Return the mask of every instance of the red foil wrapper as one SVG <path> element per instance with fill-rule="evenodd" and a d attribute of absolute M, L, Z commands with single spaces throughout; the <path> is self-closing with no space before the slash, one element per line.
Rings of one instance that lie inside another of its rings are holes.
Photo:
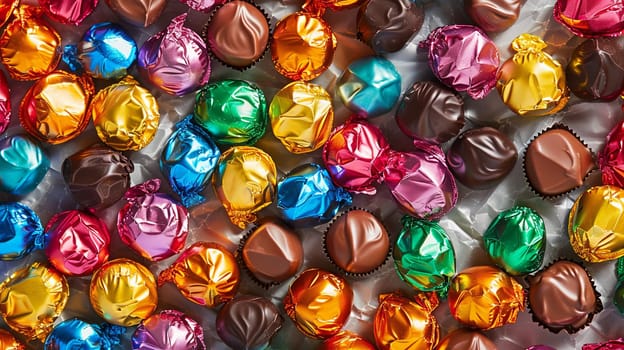
<path fill-rule="evenodd" d="M 5 77 L 4 73 L 0 72 L 0 135 L 4 132 L 10 123 L 11 111 L 10 91 L 9 86 Z"/>
<path fill-rule="evenodd" d="M 95 10 L 100 0 L 39 0 L 40 5 L 48 16 L 54 20 L 61 23 L 68 24 L 78 25 Z"/>
<path fill-rule="evenodd" d="M 13 12 L 19 4 L 19 0 L 5 0 L 0 3 L 0 27 L 4 25 L 8 20 Z"/>
<path fill-rule="evenodd" d="M 614 185 L 624 189 L 624 120 L 615 126 L 609 133 L 606 138 L 606 142 L 603 149 L 598 155 L 598 165 L 602 174 L 602 181 L 604 185 Z"/>

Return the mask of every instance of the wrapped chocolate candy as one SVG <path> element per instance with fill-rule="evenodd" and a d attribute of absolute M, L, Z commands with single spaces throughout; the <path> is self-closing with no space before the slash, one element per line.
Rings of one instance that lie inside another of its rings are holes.
<path fill-rule="evenodd" d="M 126 331 L 125 327 L 118 326 L 105 323 L 100 325 L 88 323 L 75 317 L 64 321 L 56 325 L 45 341 L 44 346 L 45 350 L 64 350 L 74 348 L 84 350 L 112 350 L 114 346 L 120 344 L 121 338 Z"/>
<path fill-rule="evenodd" d="M 353 293 L 350 285 L 341 277 L 317 268 L 313 268 L 304 271 L 292 282 L 284 299 L 284 307 L 287 314 L 302 333 L 310 338 L 324 339 L 330 337 L 338 333 L 348 319 L 352 307 Z"/>
<path fill-rule="evenodd" d="M 274 136 L 292 153 L 298 154 L 311 152 L 323 146 L 331 133 L 334 117 L 334 113 L 332 105 L 332 98 L 322 86 L 301 81 L 296 81 L 288 84 L 275 94 L 269 107 L 269 115 Z"/>
<path fill-rule="evenodd" d="M 109 258 L 110 235 L 105 222 L 90 212 L 75 210 L 60 212 L 52 217 L 46 226 L 47 244 L 45 251 L 51 265 L 63 274 L 71 276 L 80 276 L 89 275 L 104 264 Z"/>
<path fill-rule="evenodd" d="M 176 310 L 163 310 L 158 313 L 153 315 L 142 321 L 133 334 L 131 341 L 133 350 L 167 349 L 170 350 L 205 350 L 204 335 L 202 327 L 198 322 L 181 312 Z"/>
<path fill-rule="evenodd" d="M 415 219 L 409 216 L 404 216 L 401 221 L 403 227 L 395 243 L 393 254 L 396 271 L 401 279 L 418 291 L 437 291 L 442 297 L 447 294 L 450 280 L 455 274 L 455 268 L 456 262 L 454 248 L 446 232 L 438 223 Z"/>
<path fill-rule="evenodd" d="M 263 91 L 254 84 L 241 80 L 224 80 L 212 83 L 203 87 L 196 96 L 194 111 L 194 122 L 206 129 L 217 143 L 228 146 L 233 145 L 253 145 L 264 135 L 267 122 L 267 110 L 266 101 Z"/>
<path fill-rule="evenodd" d="M 450 311 L 454 318 L 465 325 L 483 330 L 487 330 L 515 323 L 519 312 L 525 310 L 525 296 L 522 286 L 513 278 L 498 268 L 490 266 L 472 266 L 458 273 L 451 281 L 448 297 Z"/>
<path fill-rule="evenodd" d="M 208 13 L 209 12 L 215 7 L 222 4 L 226 2 L 228 0 L 181 0 L 179 1 L 187 5 L 191 8 L 195 10 Z"/>
<path fill-rule="evenodd" d="M 9 332 L 3 329 L 0 329 L 0 348 L 4 349 L 5 350 L 25 350 L 25 346 L 20 342 Z"/>
<path fill-rule="evenodd" d="M 167 0 L 106 0 L 107 5 L 116 13 L 122 17 L 126 21 L 138 27 L 148 27 L 161 17 L 161 14 L 167 4 Z"/>
<path fill-rule="evenodd" d="M 92 100 L 90 107 L 90 112 L 98 137 L 107 145 L 116 150 L 121 151 L 131 150 L 135 151 L 143 148 L 151 142 L 157 132 L 160 116 L 157 101 L 151 93 L 130 76 L 126 76 L 124 79 L 99 91 Z"/>
<path fill-rule="evenodd" d="M 592 344 L 585 344 L 582 346 L 582 350 L 615 350 L 624 348 L 624 338 L 617 338 L 619 339 L 610 340 L 602 343 Z"/>
<path fill-rule="evenodd" d="M 281 328 L 283 321 L 276 306 L 269 299 L 248 295 L 242 295 L 226 303 L 217 315 L 216 322 L 216 331 L 219 337 L 228 345 L 234 349 L 256 349 L 260 350 L 268 348 L 270 340 L 278 331 Z"/>
<path fill-rule="evenodd" d="M 233 224 L 243 228 L 249 223 L 255 222 L 257 218 L 256 213 L 271 204 L 274 198 L 277 172 L 276 167 L 270 155 L 258 148 L 246 146 L 237 146 L 229 149 L 223 153 L 219 159 L 217 170 L 214 172 L 212 182 L 217 197 L 223 205 Z"/>
<path fill-rule="evenodd" d="M 88 110 L 90 99 L 94 92 L 93 83 L 89 77 L 80 77 L 63 71 L 57 70 L 38 80 L 29 88 L 21 102 L 19 113 L 20 124 L 31 135 L 39 140 L 53 144 L 60 144 L 75 138 L 87 127 L 89 121 Z"/>
<path fill-rule="evenodd" d="M 357 7 L 363 3 L 363 0 L 306 0 L 302 7 L 306 11 L 304 12 L 313 13 L 321 17 L 327 9 L 335 11 L 340 11 L 346 9 Z"/>
<path fill-rule="evenodd" d="M 6 80 L 4 73 L 0 73 L 0 135 L 6 130 L 10 123 L 11 115 L 11 108 L 10 91 L 9 86 Z"/>
<path fill-rule="evenodd" d="M 15 202 L 10 202 L 6 203 L 0 203 L 0 230 L 1 234 L 0 239 L 0 260 L 13 260 L 20 259 L 26 256 L 33 250 L 42 249 L 45 245 L 45 237 L 43 227 L 37 214 L 30 208 L 23 204 Z"/>
<path fill-rule="evenodd" d="M 158 278 L 158 284 L 162 285 L 167 282 L 173 282 L 185 298 L 197 304 L 211 308 L 215 307 L 232 299 L 236 294 L 240 281 L 240 272 L 235 257 L 224 247 L 216 243 L 196 242 L 185 250 L 170 267 L 161 272 Z"/>
<path fill-rule="evenodd" d="M 0 314 L 6 325 L 29 340 L 38 339 L 43 342 L 52 329 L 54 322 L 64 309 L 69 297 L 69 287 L 65 277 L 53 269 L 36 262 L 28 266 L 23 267 L 13 273 L 0 284 Z"/>
<path fill-rule="evenodd" d="M 400 75 L 392 63 L 388 60 L 380 56 L 373 56 L 359 59 L 353 62 L 344 70 L 337 83 L 337 93 L 346 107 L 354 113 L 368 117 L 374 117 L 389 112 L 397 102 L 401 92 L 401 79 Z"/>
<path fill-rule="evenodd" d="M 439 325 L 433 312 L 440 303 L 435 293 L 420 293 L 415 295 L 413 300 L 396 293 L 379 294 L 379 305 L 375 314 L 373 326 L 377 348 L 381 350 L 406 349 L 423 349 L 434 350 L 439 340 Z"/>
<path fill-rule="evenodd" d="M 460 328 L 450 333 L 440 341 L 436 350 L 497 350 L 496 345 L 481 332 Z"/>
<path fill-rule="evenodd" d="M 553 17 L 573 33 L 579 36 L 588 37 L 619 36 L 624 30 L 624 9 L 619 2 L 608 0 L 599 0 L 587 2 L 582 0 L 557 0 L 553 10 Z"/>
<path fill-rule="evenodd" d="M 624 315 L 624 257 L 620 257 L 617 261 L 616 266 L 616 275 L 617 281 L 613 295 L 613 303 L 616 308 L 620 314 Z"/>
<path fill-rule="evenodd" d="M 347 331 L 343 331 L 325 340 L 317 350 L 375 350 L 375 347 L 370 343 L 368 341 L 357 335 Z"/>
<path fill-rule="evenodd" d="M 516 206 L 502 212 L 492 221 L 483 235 L 484 248 L 494 263 L 502 268 L 511 275 L 524 275 L 535 271 L 541 267 L 544 257 L 546 242 L 546 235 L 544 222 L 540 215 L 532 209 L 524 206 Z"/>
<path fill-rule="evenodd" d="M 166 29 L 157 33 L 148 39 L 139 50 L 137 63 L 139 67 L 147 76 L 151 83 L 169 94 L 181 96 L 194 91 L 207 83 L 211 73 L 210 60 L 205 43 L 201 37 L 191 29 L 184 26 L 188 14 L 184 13 L 173 19 Z"/>
<path fill-rule="evenodd" d="M 9 1 L 4 1 L 0 7 L 0 26 L 4 26 L 19 4 L 19 0 L 7 0 Z"/>
<path fill-rule="evenodd" d="M 276 205 L 283 217 L 288 221 L 295 222 L 299 225 L 314 226 L 329 222 L 343 207 L 351 205 L 352 197 L 346 190 L 334 184 L 328 172 L 321 166 L 315 163 L 307 163 L 299 166 L 289 172 L 277 185 Z"/>
<path fill-rule="evenodd" d="M 100 0 L 80 0 L 76 1 L 68 0 L 39 0 L 39 4 L 44 10 L 47 16 L 58 22 L 65 24 L 79 25 L 94 11 Z"/>
<path fill-rule="evenodd" d="M 25 195 L 33 191 L 42 180 L 47 172 L 50 164 L 49 159 L 39 145 L 24 135 L 17 134 L 0 139 L 0 191 L 19 196 Z"/>
<path fill-rule="evenodd" d="M 513 57 L 504 62 L 499 71 L 496 86 L 503 101 L 512 111 L 522 116 L 544 116 L 558 112 L 566 105 L 569 98 L 569 93 L 563 68 L 560 63 L 543 50 L 548 45 L 540 38 L 530 34 L 522 34 L 513 40 L 511 46 L 515 53 Z"/>
<path fill-rule="evenodd" d="M 478 26 L 487 32 L 501 32 L 505 30 L 515 23 L 518 18 L 520 10 L 524 3 L 524 0 L 464 0 L 464 6 L 466 12 Z"/>
<path fill-rule="evenodd" d="M 94 273 L 90 283 L 89 294 L 91 305 L 96 314 L 108 322 L 116 325 L 129 327 L 134 326 L 150 316 L 157 307 L 158 299 L 156 282 L 153 274 L 144 266 L 134 261 L 122 258 L 109 261 Z"/>
<path fill-rule="evenodd" d="M 598 166 L 602 174 L 602 181 L 604 185 L 614 185 L 624 189 L 624 121 L 623 121 L 616 124 L 607 135 L 605 145 L 597 157 L 598 162 Z"/>
<path fill-rule="evenodd" d="M 14 13 L 16 17 L 12 22 L 7 25 L 0 37 L 0 57 L 11 78 L 17 80 L 34 80 L 42 77 L 56 69 L 61 57 L 61 38 L 58 32 L 41 18 L 43 12 L 43 8 L 27 5 L 21 5 Z"/>
<path fill-rule="evenodd" d="M 151 261 L 159 261 L 179 253 L 184 247 L 189 230 L 188 223 L 188 213 L 185 207 L 179 204 L 166 194 L 157 192 L 160 187 L 160 179 L 151 179 L 139 185 L 130 188 L 124 196 L 128 203 L 122 207 L 118 214 L 117 227 L 121 241 L 145 258 Z"/>
<path fill-rule="evenodd" d="M 498 48 L 490 38 L 480 29 L 471 25 L 447 25 L 433 30 L 425 41 L 419 45 L 428 50 L 429 65 L 436 77 L 444 84 L 459 92 L 465 92 L 474 99 L 481 99 L 488 95 L 496 84 L 497 74 L 500 61 Z"/>

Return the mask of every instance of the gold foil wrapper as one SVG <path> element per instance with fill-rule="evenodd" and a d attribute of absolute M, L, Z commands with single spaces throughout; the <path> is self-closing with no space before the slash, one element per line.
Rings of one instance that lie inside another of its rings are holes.
<path fill-rule="evenodd" d="M 375 347 L 370 343 L 361 337 L 355 334 L 345 331 L 343 331 L 325 340 L 317 350 L 375 350 Z"/>
<path fill-rule="evenodd" d="M 307 0 L 302 7 L 304 11 L 308 12 L 313 13 L 320 16 L 324 13 L 326 9 L 330 9 L 334 11 L 338 11 L 351 8 L 357 7 L 361 5 L 365 0 Z"/>
<path fill-rule="evenodd" d="M 24 345 L 19 342 L 11 333 L 3 329 L 0 329 L 0 349 L 7 350 L 23 350 L 25 349 Z"/>

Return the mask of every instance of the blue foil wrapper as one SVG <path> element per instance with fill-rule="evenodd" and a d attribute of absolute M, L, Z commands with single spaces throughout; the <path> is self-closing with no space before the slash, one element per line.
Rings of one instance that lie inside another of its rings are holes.
<path fill-rule="evenodd" d="M 26 136 L 22 135 L 12 135 L 0 140 L 0 191 L 19 196 L 25 195 L 34 190 L 41 181 L 49 169 L 49 160 L 39 145 Z"/>
<path fill-rule="evenodd" d="M 73 350 L 77 349 L 84 350 L 112 350 L 113 346 L 119 344 L 121 336 L 125 333 L 126 328 L 124 327 L 108 324 L 97 325 L 88 323 L 79 319 L 74 318 L 59 323 L 47 337 L 44 346 L 45 350 Z"/>
<path fill-rule="evenodd" d="M 44 248 L 45 242 L 45 238 L 44 229 L 37 214 L 27 206 L 16 202 L 10 202 L 8 203 L 0 203 L 0 260 L 14 260 L 22 258 L 34 250 Z"/>
<path fill-rule="evenodd" d="M 219 149 L 205 130 L 192 122 L 192 116 L 189 116 L 177 124 L 177 129 L 170 137 L 161 155 L 160 166 L 162 172 L 169 182 L 173 190 L 179 195 L 184 206 L 189 207 L 205 202 L 206 198 L 201 194 L 210 182 L 212 173 L 221 154 Z"/>
<path fill-rule="evenodd" d="M 326 169 L 315 163 L 301 165 L 294 169 L 282 180 L 277 184 L 277 206 L 284 218 L 292 222 L 306 226 L 312 226 L 327 223 L 337 214 L 340 209 L 352 204 L 352 197 L 346 190 L 335 185 Z"/>
<path fill-rule="evenodd" d="M 80 73 L 85 70 L 91 77 L 106 79 L 121 78 L 127 74 L 127 69 L 133 64 L 137 57 L 137 45 L 127 32 L 122 29 L 119 25 L 108 22 L 102 22 L 94 25 L 87 30 L 78 45 L 67 45 L 64 49 L 63 60 L 73 72 Z"/>

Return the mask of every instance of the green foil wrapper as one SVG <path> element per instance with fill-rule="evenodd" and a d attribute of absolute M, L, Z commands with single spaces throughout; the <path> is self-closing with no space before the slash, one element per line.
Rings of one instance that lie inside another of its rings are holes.
<path fill-rule="evenodd" d="M 541 266 L 544 258 L 546 238 L 544 222 L 540 215 L 532 209 L 521 206 L 516 206 L 499 214 L 491 223 L 483 236 L 485 248 L 494 263 L 512 275 L 524 275 L 538 270 Z"/>
<path fill-rule="evenodd" d="M 405 215 L 401 220 L 403 227 L 395 244 L 393 254 L 396 270 L 400 278 L 419 291 L 437 291 L 442 297 L 447 294 L 450 279 L 455 275 L 455 253 L 451 242 L 446 232 L 438 223 L 418 219 Z"/>
<path fill-rule="evenodd" d="M 613 303 L 616 307 L 620 314 L 624 315 L 624 257 L 622 257 L 617 260 L 616 269 L 616 273 L 618 282 L 617 282 L 613 298 Z"/>
<path fill-rule="evenodd" d="M 193 120 L 207 130 L 216 142 L 222 145 L 252 145 L 265 134 L 267 122 L 267 107 L 265 95 L 257 86 L 242 80 L 224 80 L 209 84 L 203 87 L 196 96 Z"/>

